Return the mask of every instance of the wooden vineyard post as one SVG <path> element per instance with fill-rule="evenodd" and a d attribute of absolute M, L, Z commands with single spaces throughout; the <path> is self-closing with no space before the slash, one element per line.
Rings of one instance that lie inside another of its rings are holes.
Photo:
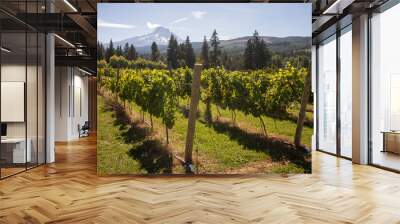
<path fill-rule="evenodd" d="M 189 173 L 193 173 L 193 161 L 192 159 L 193 143 L 195 131 L 195 127 L 197 116 L 197 110 L 199 101 L 200 93 L 200 78 L 201 74 L 202 66 L 201 64 L 196 64 L 194 68 L 194 72 L 192 81 L 191 92 L 190 111 L 189 109 L 188 126 L 186 139 L 185 150 L 185 162 L 186 172 Z"/>
<path fill-rule="evenodd" d="M 294 141 L 295 146 L 298 147 L 301 145 L 301 141 L 302 133 L 306 116 L 306 109 L 311 90 L 311 71 L 310 66 L 307 73 L 307 74 L 305 78 L 305 84 L 301 102 L 301 104 L 298 117 Z"/>

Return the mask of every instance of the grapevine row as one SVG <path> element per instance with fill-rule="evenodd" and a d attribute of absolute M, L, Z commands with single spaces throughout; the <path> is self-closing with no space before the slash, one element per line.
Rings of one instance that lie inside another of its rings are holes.
<path fill-rule="evenodd" d="M 288 64 L 286 68 L 271 72 L 263 70 L 249 71 L 228 71 L 221 68 L 211 68 L 202 71 L 201 78 L 201 87 L 202 101 L 207 105 L 206 114 L 206 120 L 212 121 L 211 108 L 211 104 L 217 105 L 217 112 L 220 108 L 232 111 L 234 123 L 237 111 L 241 111 L 259 118 L 265 135 L 267 134 L 265 123 L 262 118 L 263 115 L 267 115 L 278 116 L 279 114 L 286 113 L 287 109 L 293 105 L 300 102 L 304 86 L 304 79 L 306 75 L 306 69 L 298 69 Z M 168 129 L 173 128 L 176 118 L 176 112 L 179 106 L 179 98 L 189 99 L 191 91 L 191 82 L 193 71 L 188 68 L 181 68 L 173 70 L 155 69 L 123 69 L 112 67 L 107 65 L 99 67 L 98 71 L 100 84 L 104 86 L 119 97 L 120 99 L 135 103 L 152 116 L 160 118 L 165 126 L 168 134 Z"/>

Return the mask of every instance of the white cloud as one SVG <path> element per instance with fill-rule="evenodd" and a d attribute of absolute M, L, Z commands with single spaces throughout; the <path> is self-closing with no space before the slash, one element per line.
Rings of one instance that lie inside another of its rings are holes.
<path fill-rule="evenodd" d="M 177 19 L 170 23 L 170 24 L 174 24 L 182 22 L 188 20 L 188 18 L 186 17 L 181 18 Z"/>
<path fill-rule="evenodd" d="M 100 19 L 98 21 L 98 27 L 116 28 L 119 29 L 132 29 L 136 27 L 137 26 L 127 24 L 113 23 L 104 21 Z"/>
<path fill-rule="evenodd" d="M 150 22 L 147 22 L 146 24 L 149 29 L 153 29 L 162 26 L 159 24 L 154 24 Z"/>
<path fill-rule="evenodd" d="M 193 11 L 191 12 L 193 17 L 196 19 L 201 19 L 208 13 L 204 11 Z"/>

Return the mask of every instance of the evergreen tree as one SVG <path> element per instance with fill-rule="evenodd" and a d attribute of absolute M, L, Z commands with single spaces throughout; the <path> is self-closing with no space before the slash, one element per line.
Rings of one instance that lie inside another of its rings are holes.
<path fill-rule="evenodd" d="M 112 39 L 111 39 L 108 47 L 106 51 L 105 57 L 107 62 L 109 62 L 111 55 L 112 57 L 115 53 L 114 45 L 113 44 Z"/>
<path fill-rule="evenodd" d="M 271 56 L 266 44 L 263 39 L 259 37 L 259 35 L 257 31 L 255 31 L 252 38 L 248 40 L 244 54 L 244 65 L 245 69 L 262 69 L 266 67 L 270 62 L 271 60 Z"/>
<path fill-rule="evenodd" d="M 186 48 L 185 43 L 180 43 L 178 46 L 178 50 L 177 54 L 178 60 L 185 60 L 185 58 Z"/>
<path fill-rule="evenodd" d="M 122 56 L 123 55 L 123 51 L 121 46 L 117 46 L 115 54 L 118 56 Z"/>
<path fill-rule="evenodd" d="M 99 60 L 103 60 L 105 57 L 105 51 L 104 47 L 102 43 L 98 42 L 97 45 L 97 59 Z"/>
<path fill-rule="evenodd" d="M 129 60 L 136 60 L 138 56 L 137 55 L 136 49 L 135 49 L 134 45 L 131 44 L 129 47 L 128 54 L 127 52 L 127 57 L 125 57 Z"/>
<path fill-rule="evenodd" d="M 159 61 L 160 59 L 160 52 L 156 43 L 154 41 L 151 46 L 151 60 L 154 61 Z"/>
<path fill-rule="evenodd" d="M 255 45 L 254 48 L 254 59 L 253 57 L 254 63 L 254 68 L 257 69 L 261 69 L 266 67 L 267 61 L 267 48 L 265 43 L 263 39 L 260 38 L 258 33 L 256 29 L 253 35 L 253 41 Z"/>
<path fill-rule="evenodd" d="M 185 62 L 186 66 L 191 67 L 189 68 L 194 68 L 194 65 L 196 60 L 194 51 L 192 45 L 190 41 L 189 36 L 187 36 L 185 43 Z"/>
<path fill-rule="evenodd" d="M 128 58 L 129 46 L 129 45 L 127 42 L 124 46 L 123 51 L 123 56 L 126 58 Z"/>
<path fill-rule="evenodd" d="M 201 57 L 204 69 L 209 68 L 209 48 L 206 37 L 205 35 L 204 38 L 202 46 Z"/>
<path fill-rule="evenodd" d="M 173 69 L 179 68 L 178 67 L 178 44 L 176 38 L 172 35 L 171 35 L 168 46 L 167 51 L 167 60 L 168 68 Z"/>
<path fill-rule="evenodd" d="M 247 41 L 246 48 L 244 54 L 244 68 L 249 70 L 254 69 L 254 60 L 253 62 L 254 56 L 254 46 L 252 38 Z"/>
<path fill-rule="evenodd" d="M 212 35 L 210 39 L 211 50 L 210 53 L 210 64 L 212 67 L 216 67 L 220 65 L 220 59 L 221 51 L 220 42 L 216 30 L 214 30 Z"/>
<path fill-rule="evenodd" d="M 263 60 L 259 61 L 258 66 L 259 68 L 263 68 L 267 67 L 270 63 L 271 59 L 271 55 L 265 42 L 262 38 L 259 44 L 259 52 L 258 54 L 260 58 L 261 59 Z"/>
<path fill-rule="evenodd" d="M 231 59 L 226 51 L 223 51 L 221 55 L 221 62 L 225 69 L 230 70 L 232 69 L 232 66 Z"/>
<path fill-rule="evenodd" d="M 186 54 L 186 47 L 185 43 L 180 43 L 178 46 L 178 51 L 177 55 L 178 61 L 178 67 L 185 67 L 186 65 L 186 60 L 185 62 Z"/>

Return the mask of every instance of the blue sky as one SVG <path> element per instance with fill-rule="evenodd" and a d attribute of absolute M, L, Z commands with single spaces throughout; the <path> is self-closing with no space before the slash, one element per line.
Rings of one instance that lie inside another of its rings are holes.
<path fill-rule="evenodd" d="M 102 42 L 108 42 L 111 38 L 115 41 L 149 33 L 158 26 L 163 26 L 168 28 L 174 33 L 184 39 L 188 34 L 192 41 L 201 41 L 205 35 L 209 38 L 213 30 L 216 29 L 220 39 L 231 39 L 239 37 L 252 35 L 255 29 L 263 36 L 274 36 L 278 37 L 291 36 L 311 36 L 311 4 L 297 4 L 293 3 L 285 4 L 247 3 L 222 3 L 218 4 L 184 3 L 165 4 L 159 3 L 98 3 L 98 39 Z"/>

